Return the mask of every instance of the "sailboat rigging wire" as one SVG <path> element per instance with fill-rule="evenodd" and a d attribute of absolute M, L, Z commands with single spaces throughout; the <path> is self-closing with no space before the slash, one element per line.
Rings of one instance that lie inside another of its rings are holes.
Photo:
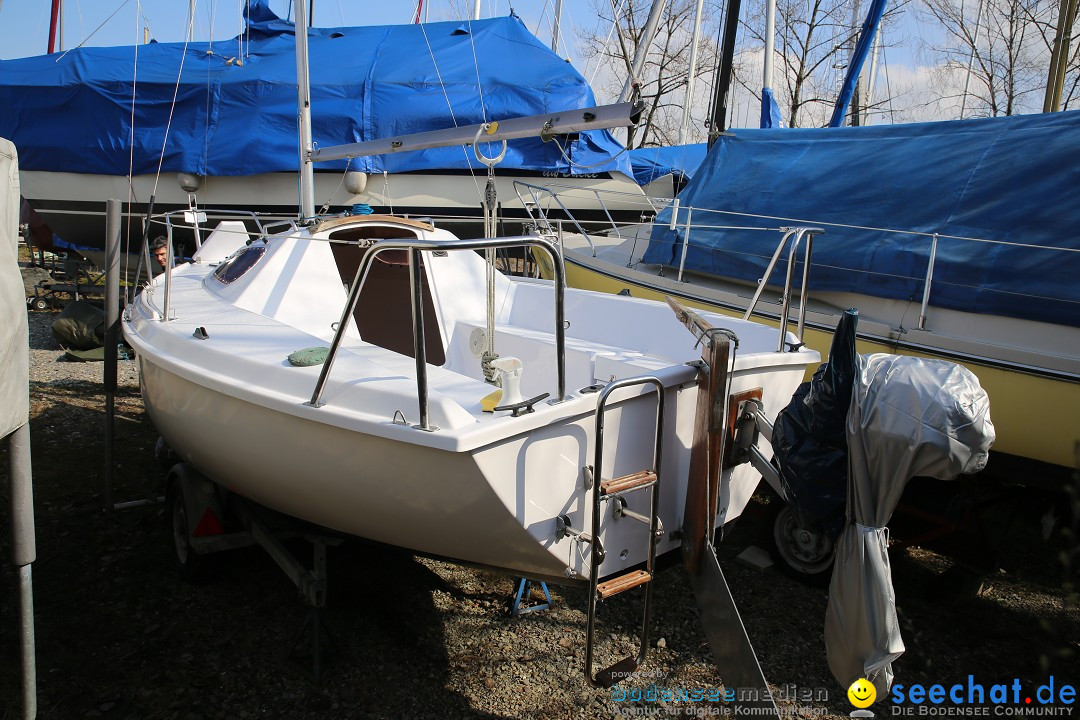
<path fill-rule="evenodd" d="M 607 47 L 611 40 L 612 35 L 618 25 L 618 20 L 619 14 L 626 0 L 620 0 L 618 7 L 614 6 L 614 0 L 612 0 L 613 12 L 613 20 L 602 47 Z M 591 75 L 588 80 L 588 84 L 592 86 L 600 69 L 600 62 L 598 61 Z M 585 69 L 588 70 L 588 62 Z"/>
<path fill-rule="evenodd" d="M 422 33 L 438 79 L 440 88 L 444 96 L 453 123 L 455 127 L 460 127 L 455 114 L 450 100 L 429 39 L 426 32 L 426 22 L 419 25 Z M 477 195 L 482 198 L 483 194 L 475 174 L 475 169 L 473 165 L 467 149 L 463 145 L 462 151 L 469 169 L 470 176 L 473 180 Z M 472 37 L 471 26 L 470 28 L 470 38 Z"/>
<path fill-rule="evenodd" d="M 561 144 L 557 139 L 553 138 L 553 143 L 559 150 L 564 160 L 572 167 L 585 170 L 599 167 L 608 164 L 629 151 L 629 148 L 623 147 L 619 152 L 612 156 L 591 164 L 585 165 L 574 162 L 565 151 Z"/>
<path fill-rule="evenodd" d="M 127 203 L 128 207 L 126 227 L 124 262 L 124 277 L 128 277 L 131 240 L 132 205 L 134 200 L 133 173 L 134 140 L 136 95 L 139 41 L 138 37 L 140 26 L 141 0 L 136 0 L 135 27 L 136 38 L 134 45 L 134 53 L 132 87 L 131 104 L 131 117 L 129 125 L 129 167 L 127 179 L 128 191 Z M 133 301 L 133 291 L 134 283 L 128 283 L 125 292 L 127 305 Z"/>
<path fill-rule="evenodd" d="M 353 158 L 349 157 L 347 160 L 346 166 L 339 180 L 339 183 L 327 199 L 325 203 L 320 209 L 318 214 L 322 215 L 327 213 L 334 197 L 341 188 L 343 186 L 344 180 L 348 172 Z"/>
<path fill-rule="evenodd" d="M 115 9 L 90 35 L 86 37 L 77 45 L 63 52 L 54 62 L 58 62 L 64 58 L 71 51 L 82 47 L 106 24 L 125 6 L 127 5 L 130 0 L 123 0 L 120 6 Z"/>
<path fill-rule="evenodd" d="M 474 34 L 471 19 L 468 23 L 469 27 L 469 36 L 473 62 L 477 83 L 478 92 L 481 106 L 482 116 L 482 122 L 487 123 L 488 121 L 484 99 L 483 87 L 479 72 L 478 61 L 475 45 Z"/>
<path fill-rule="evenodd" d="M 182 50 L 181 58 L 173 98 L 170 107 L 169 113 L 162 144 L 162 149 L 160 155 L 153 188 L 151 195 L 156 196 L 158 186 L 169 134 L 173 117 L 180 84 L 187 53 L 188 46 L 190 42 L 192 25 L 194 18 L 194 10 L 198 0 L 193 0 L 192 11 L 189 16 L 187 32 L 185 41 Z"/>

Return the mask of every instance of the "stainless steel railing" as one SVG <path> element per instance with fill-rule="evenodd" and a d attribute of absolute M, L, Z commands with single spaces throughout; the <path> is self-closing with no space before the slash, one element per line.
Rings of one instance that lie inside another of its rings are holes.
<path fill-rule="evenodd" d="M 550 256 L 555 274 L 555 328 L 558 393 L 555 403 L 566 400 L 565 346 L 565 271 L 561 255 L 553 241 L 543 237 L 506 237 L 508 238 L 435 240 L 427 239 L 382 239 L 371 243 L 356 273 L 327 357 L 323 365 L 309 404 L 316 408 L 322 406 L 321 399 L 326 383 L 350 320 L 355 310 L 360 294 L 375 260 L 379 254 L 394 250 L 409 250 L 409 255 L 414 353 L 416 362 L 419 423 L 414 427 L 427 431 L 438 430 L 429 423 L 425 330 L 423 320 L 423 285 L 419 265 L 421 251 L 436 251 L 496 249 L 525 246 L 542 248 Z"/>
<path fill-rule="evenodd" d="M 806 242 L 803 260 L 803 271 L 800 292 L 800 302 L 796 333 L 799 343 L 802 343 L 807 303 L 809 271 L 811 261 L 813 236 L 825 233 L 822 228 L 810 227 L 780 228 L 784 233 L 773 254 L 749 304 L 743 316 L 743 320 L 749 320 L 772 272 L 785 246 L 789 246 L 785 282 L 782 298 L 782 306 L 779 326 L 780 330 L 777 351 L 783 353 L 791 303 L 792 281 L 795 259 L 801 241 L 805 236 Z"/>

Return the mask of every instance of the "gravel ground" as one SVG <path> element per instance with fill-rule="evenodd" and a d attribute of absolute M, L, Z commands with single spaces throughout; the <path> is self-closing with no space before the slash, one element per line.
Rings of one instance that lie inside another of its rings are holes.
<path fill-rule="evenodd" d="M 552 588 L 554 609 L 513 619 L 506 613 L 514 580 L 359 542 L 331 549 L 327 620 L 335 640 L 322 683 L 311 683 L 299 669 L 303 654 L 286 655 L 307 614 L 294 589 L 262 551 L 247 548 L 222 555 L 214 582 L 195 586 L 181 580 L 174 569 L 169 535 L 159 503 L 108 513 L 101 511 L 103 400 L 100 363 L 67 362 L 49 332 L 54 313 L 31 313 L 31 412 L 39 560 L 34 564 L 40 718 L 163 718 L 232 720 L 245 718 L 610 718 L 633 711 L 685 718 L 721 709 L 719 704 L 616 701 L 612 691 L 591 689 L 582 677 L 586 593 L 576 588 Z M 965 509 L 974 518 L 967 529 L 933 546 L 894 546 L 891 552 L 901 625 L 908 651 L 896 664 L 897 682 L 948 683 L 973 675 L 987 685 L 1016 677 L 1032 689 L 1053 674 L 1060 682 L 1080 682 L 1080 619 L 1071 574 L 1063 567 L 1069 546 L 1060 521 L 1044 541 L 1041 521 L 1057 499 L 979 479 L 929 488 L 927 503 L 955 518 Z M 763 544 L 771 522 L 769 497 L 758 498 L 721 545 L 722 563 L 767 677 L 782 696 L 781 711 L 794 717 L 846 717 L 852 708 L 827 669 L 823 636 L 826 590 L 798 583 L 777 570 L 753 572 L 733 560 L 749 544 Z M 658 574 L 653 651 L 643 673 L 624 688 L 721 688 L 684 572 L 677 565 Z M 152 457 L 156 433 L 142 409 L 135 361 L 121 360 L 117 410 L 117 501 L 159 497 L 165 473 Z M 6 566 L 0 574 L 0 647 L 7 648 L 0 670 L 1 718 L 19 716 L 14 571 Z M 629 592 L 602 605 L 601 659 L 631 650 L 641 601 Z M 915 537 L 923 528 L 898 516 L 893 523 L 893 540 Z M 0 509 L 0 523 L 7 523 L 7 501 Z M 0 469 L 6 478 L 6 447 Z"/>

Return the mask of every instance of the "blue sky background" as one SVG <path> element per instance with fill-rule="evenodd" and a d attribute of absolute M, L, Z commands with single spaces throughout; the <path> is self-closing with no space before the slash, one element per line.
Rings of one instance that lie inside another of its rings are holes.
<path fill-rule="evenodd" d="M 151 36 L 160 41 L 182 41 L 185 37 L 188 9 L 187 0 L 114 0 L 64 0 L 64 48 L 73 47 L 92 34 L 87 45 L 127 45 L 142 39 L 142 26 L 150 26 Z M 5 59 L 42 54 L 47 50 L 51 0 L 0 0 L 0 58 Z M 381 3 L 356 0 L 315 0 L 315 26 L 396 24 L 412 22 L 415 11 L 414 0 L 389 0 Z M 204 40 L 211 36 L 217 41 L 237 36 L 240 26 L 240 10 L 243 0 L 196 0 L 195 38 Z M 550 40 L 553 2 L 549 0 L 482 0 L 483 17 L 509 14 L 511 5 L 532 31 L 545 40 Z M 590 12 L 587 0 L 564 0 L 564 29 L 571 32 L 566 38 L 571 51 L 574 44 L 572 28 L 582 21 L 597 23 L 597 17 Z M 431 21 L 471 15 L 473 0 L 428 0 Z M 270 7 L 282 17 L 291 12 L 291 0 L 270 0 Z M 143 19 L 136 25 L 136 9 L 141 9 Z"/>

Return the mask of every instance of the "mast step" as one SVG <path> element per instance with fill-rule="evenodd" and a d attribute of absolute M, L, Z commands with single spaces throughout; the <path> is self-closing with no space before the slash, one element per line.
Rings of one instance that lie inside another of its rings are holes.
<path fill-rule="evenodd" d="M 600 482 L 600 490 L 602 495 L 611 495 L 650 486 L 657 481 L 656 473 L 650 470 L 646 470 Z"/>
<path fill-rule="evenodd" d="M 596 590 L 597 595 L 599 599 L 603 600 L 635 587 L 642 585 L 651 581 L 652 577 L 651 573 L 644 570 L 637 570 L 624 575 L 619 576 L 598 584 Z"/>

